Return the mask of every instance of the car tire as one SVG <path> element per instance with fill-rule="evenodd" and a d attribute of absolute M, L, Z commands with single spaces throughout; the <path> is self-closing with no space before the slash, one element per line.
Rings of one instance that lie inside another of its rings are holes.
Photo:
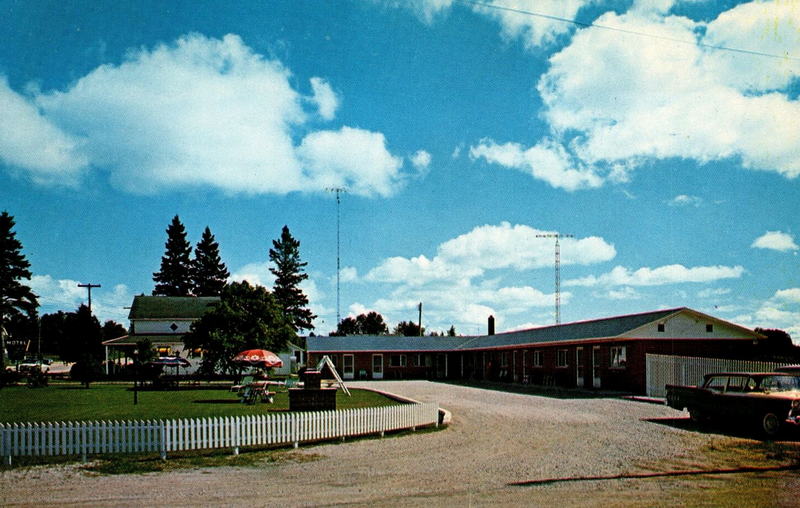
<path fill-rule="evenodd" d="M 780 430 L 781 426 L 781 420 L 776 414 L 771 412 L 766 412 L 763 416 L 761 420 L 761 430 L 766 436 L 771 437 L 777 435 Z"/>
<path fill-rule="evenodd" d="M 700 411 L 696 409 L 690 409 L 689 412 L 691 421 L 696 423 L 700 423 L 705 422 L 706 418 L 705 414 Z"/>

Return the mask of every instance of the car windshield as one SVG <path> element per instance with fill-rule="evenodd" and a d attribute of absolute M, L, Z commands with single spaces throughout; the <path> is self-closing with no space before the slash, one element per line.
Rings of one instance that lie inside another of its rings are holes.
<path fill-rule="evenodd" d="M 762 379 L 759 388 L 764 391 L 775 392 L 796 391 L 800 391 L 800 376 L 782 375 L 777 375 L 773 376 L 767 376 Z"/>

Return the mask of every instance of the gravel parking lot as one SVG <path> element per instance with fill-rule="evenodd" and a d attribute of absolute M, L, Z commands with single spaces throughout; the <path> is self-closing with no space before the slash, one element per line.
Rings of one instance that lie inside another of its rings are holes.
<path fill-rule="evenodd" d="M 397 437 L 304 447 L 297 451 L 298 459 L 308 455 L 315 458 L 247 468 L 226 467 L 142 475 L 93 476 L 75 466 L 41 467 L 0 472 L 0 504 L 7 506 L 58 505 L 282 506 L 331 505 L 477 506 L 481 505 L 576 506 L 734 505 L 741 506 L 796 506 L 800 483 L 797 471 L 744 472 L 634 478 L 647 473 L 790 465 L 800 449 L 796 440 L 777 444 L 747 438 L 698 431 L 685 422 L 686 415 L 663 406 L 612 398 L 559 398 L 525 395 L 421 381 L 397 382 L 353 383 L 396 393 L 424 401 L 435 401 L 453 413 L 452 423 L 446 430 L 405 435 Z M 561 481 L 515 487 L 509 483 L 556 479 Z M 615 479 L 585 479 L 622 475 Z"/>

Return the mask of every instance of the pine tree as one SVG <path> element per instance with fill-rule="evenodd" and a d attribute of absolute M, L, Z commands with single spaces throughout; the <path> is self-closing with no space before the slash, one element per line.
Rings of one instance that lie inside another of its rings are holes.
<path fill-rule="evenodd" d="M 316 317 L 307 307 L 309 300 L 299 287 L 300 283 L 309 277 L 303 271 L 307 263 L 300 261 L 299 248 L 300 242 L 293 238 L 287 226 L 283 226 L 280 240 L 273 240 L 273 248 L 269 250 L 269 257 L 274 266 L 270 271 L 276 278 L 273 289 L 273 295 L 282 309 L 287 320 L 296 331 L 314 328 L 312 322 Z"/>
<path fill-rule="evenodd" d="M 153 279 L 156 284 L 152 295 L 175 296 L 191 296 L 193 287 L 192 278 L 192 263 L 190 257 L 192 249 L 187 239 L 186 231 L 177 214 L 166 230 L 168 237 L 165 245 L 166 251 L 162 258 L 160 271 L 153 274 Z"/>
<path fill-rule="evenodd" d="M 230 274 L 225 265 L 222 261 L 219 252 L 219 246 L 209 228 L 210 227 L 206 227 L 202 235 L 200 242 L 196 245 L 194 253 L 195 257 L 193 263 L 193 272 L 194 294 L 197 296 L 219 296 L 226 284 Z"/>
<path fill-rule="evenodd" d="M 0 339 L 0 373 L 5 371 L 5 337 L 13 335 L 13 324 L 35 319 L 38 306 L 38 299 L 29 287 L 22 282 L 31 279 L 30 264 L 22 253 L 22 243 L 16 239 L 16 234 L 13 230 L 15 223 L 13 217 L 4 210 L 0 216 Z"/>

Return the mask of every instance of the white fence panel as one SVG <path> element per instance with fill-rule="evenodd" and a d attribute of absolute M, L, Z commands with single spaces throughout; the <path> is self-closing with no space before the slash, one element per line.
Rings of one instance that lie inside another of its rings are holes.
<path fill-rule="evenodd" d="M 725 359 L 648 354 L 646 354 L 646 371 L 647 395 L 651 397 L 664 398 L 666 394 L 665 386 L 669 384 L 680 385 L 698 385 L 703 383 L 703 375 L 714 372 L 738 371 L 747 372 L 770 371 L 782 366 L 788 365 L 788 363 Z"/>
<path fill-rule="evenodd" d="M 158 452 L 166 459 L 167 452 L 216 448 L 232 448 L 236 454 L 240 446 L 284 445 L 340 437 L 357 436 L 426 425 L 438 424 L 438 403 L 428 403 L 375 408 L 367 408 L 338 411 L 308 412 L 237 417 L 200 418 L 157 421 L 122 421 L 34 423 L 28 424 L 0 424 L 0 455 L 9 465 L 13 456 L 50 455 L 81 455 L 109 453 Z"/>

